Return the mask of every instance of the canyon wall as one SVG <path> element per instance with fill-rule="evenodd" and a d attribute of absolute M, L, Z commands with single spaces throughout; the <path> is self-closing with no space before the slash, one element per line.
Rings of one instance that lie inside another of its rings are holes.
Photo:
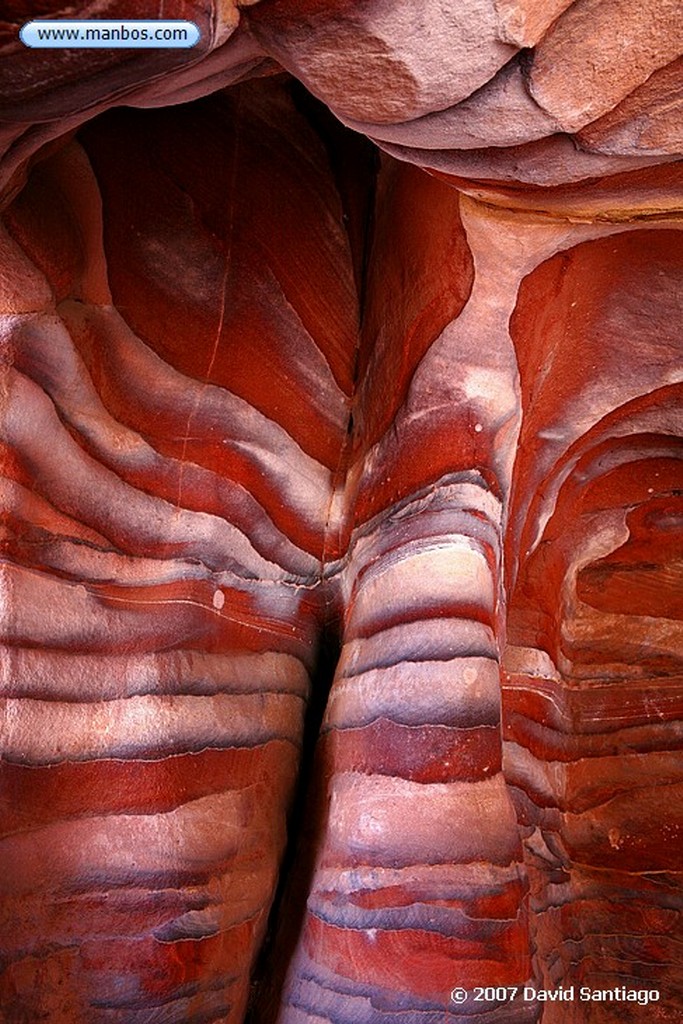
<path fill-rule="evenodd" d="M 149 5 L 114 0 L 79 10 L 79 17 L 190 17 L 203 33 L 194 50 L 26 50 L 17 29 L 35 13 L 14 4 L 0 36 L 2 451 L 0 718 L 0 1021 L 4 1024 L 597 1024 L 679 1021 L 683 1006 L 680 954 L 681 844 L 682 344 L 681 17 L 673 0 L 470 0 L 466 3 L 307 0 Z M 68 16 L 46 2 L 40 16 Z"/>

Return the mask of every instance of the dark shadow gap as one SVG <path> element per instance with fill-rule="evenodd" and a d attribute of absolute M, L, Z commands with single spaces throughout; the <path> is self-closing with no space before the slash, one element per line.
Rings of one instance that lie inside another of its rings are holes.
<path fill-rule="evenodd" d="M 273 1024 L 280 1007 L 282 986 L 303 925 L 307 898 L 315 862 L 316 848 L 315 840 L 325 808 L 320 806 L 326 785 L 316 764 L 316 750 L 318 738 L 340 654 L 340 630 L 337 622 L 330 622 L 325 627 L 320 638 L 319 654 L 311 682 L 311 690 L 305 720 L 299 777 L 288 819 L 288 841 L 280 869 L 278 886 L 269 917 L 268 929 L 252 977 L 251 995 L 244 1024 Z"/>

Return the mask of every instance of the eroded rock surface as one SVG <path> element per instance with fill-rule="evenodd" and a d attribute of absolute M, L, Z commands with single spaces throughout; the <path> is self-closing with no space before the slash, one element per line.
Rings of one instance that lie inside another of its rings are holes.
<path fill-rule="evenodd" d="M 460 4 L 327 0 L 261 0 L 255 3 L 165 5 L 159 16 L 195 19 L 204 35 L 196 51 L 25 51 L 15 30 L 32 13 L 13 6 L 3 35 L 0 284 L 2 351 L 2 568 L 0 718 L 0 1020 L 5 1024 L 238 1024 L 605 1024 L 679 1020 L 683 982 L 677 950 L 681 886 L 681 336 L 680 19 L 674 2 L 475 0 Z M 579 1000 L 578 989 L 658 992 L 656 1002 Z M 523 998 L 523 989 L 554 990 L 576 986 L 573 1002 Z M 82 16 L 140 16 L 114 1 Z"/>

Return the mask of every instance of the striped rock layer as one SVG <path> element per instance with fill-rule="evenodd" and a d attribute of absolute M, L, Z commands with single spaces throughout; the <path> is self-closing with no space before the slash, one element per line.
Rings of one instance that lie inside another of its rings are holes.
<path fill-rule="evenodd" d="M 3 31 L 0 273 L 2 558 L 0 570 L 0 1024 L 630 1024 L 680 1020 L 681 792 L 681 453 L 680 19 L 673 2 L 474 0 L 457 5 L 335 0 L 261 0 L 255 3 L 165 4 L 159 15 L 195 19 L 204 36 L 197 51 L 23 51 L 15 30 L 30 15 L 15 4 Z M 656 1002 L 540 1001 L 524 989 L 653 990 Z M 118 19 L 140 13 L 115 0 L 81 13 Z M 385 154 L 339 126 L 318 100 Z"/>

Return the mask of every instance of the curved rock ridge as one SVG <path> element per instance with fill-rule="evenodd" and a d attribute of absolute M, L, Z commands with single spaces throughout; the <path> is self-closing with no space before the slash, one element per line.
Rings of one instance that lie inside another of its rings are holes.
<path fill-rule="evenodd" d="M 321 596 L 325 537 L 349 412 L 357 325 L 351 253 L 324 148 L 278 84 L 266 90 L 241 89 L 169 123 L 166 112 L 118 121 L 100 122 L 39 166 L 4 220 L 9 259 L 3 263 L 3 390 L 2 839 L 2 934 L 1 1017 L 81 1021 L 243 1020 L 254 958 L 262 941 L 282 853 L 324 600 Z M 258 179 L 278 200 L 279 229 L 267 232 L 276 208 L 243 200 Z M 223 125 L 224 139 L 198 130 L 202 110 Z M 304 230 L 299 267 L 291 242 L 295 226 Z M 315 264 L 320 291 L 308 285 L 308 265 Z M 245 331 L 245 313 L 260 309 L 263 315 Z"/>
<path fill-rule="evenodd" d="M 322 726 L 311 811 L 275 951 L 293 946 L 278 1021 L 566 1021 L 568 1008 L 520 998 L 524 989 L 655 990 L 654 1019 L 675 1020 L 682 992 L 675 940 L 680 884 L 680 493 L 681 267 L 678 225 L 665 219 L 643 230 L 615 224 L 568 225 L 487 207 L 461 197 L 457 223 L 465 233 L 474 280 L 461 313 L 445 324 L 413 370 L 402 406 L 384 383 L 399 350 L 408 366 L 415 320 L 390 317 L 378 335 L 372 302 L 385 302 L 379 282 L 364 320 L 373 337 L 368 373 L 359 386 L 355 446 L 349 474 L 355 520 L 342 584 L 345 603 L 342 652 Z M 388 165 L 379 176 L 377 230 L 414 243 L 403 220 L 383 216 L 381 205 L 397 194 L 395 181 L 415 172 Z M 642 1006 L 574 1002 L 572 1021 L 638 1021 Z M 448 995 L 452 987 L 509 986 L 520 994 L 510 1003 L 468 1001 L 457 1011 Z M 413 280 L 405 277 L 397 289 L 390 273 L 383 283 L 393 308 L 410 309 Z M 306 891 L 307 907 L 300 932 L 286 927 Z"/>
<path fill-rule="evenodd" d="M 681 582 L 680 578 L 681 388 L 681 259 L 677 233 L 666 230 L 628 231 L 579 243 L 541 263 L 522 283 L 510 330 L 519 356 L 524 414 L 511 511 L 518 560 L 510 565 L 508 647 L 504 660 L 505 770 L 527 844 L 539 956 L 546 985 L 575 982 L 605 989 L 655 987 L 677 1004 L 681 995 L 671 908 L 680 884 L 680 836 Z M 540 313 L 532 293 L 554 294 L 551 319 Z M 604 1007 L 595 1020 L 617 1019 Z"/>
<path fill-rule="evenodd" d="M 15 31 L 31 14 L 16 0 L 2 36 L 3 212 L 0 228 L 1 440 L 0 681 L 0 1023 L 13 1024 L 621 1024 L 679 1020 L 683 997 L 678 941 L 681 887 L 682 278 L 679 104 L 681 22 L 673 0 L 469 0 L 461 4 L 320 0 L 166 4 L 158 15 L 195 19 L 204 36 L 195 51 L 23 51 Z M 78 16 L 139 17 L 139 6 L 108 0 Z M 574 988 L 599 997 L 558 1002 L 525 994 Z M 654 992 L 649 1006 L 600 992 Z M 46 0 L 40 16 L 69 16 Z"/>
<path fill-rule="evenodd" d="M 498 187 L 512 182 L 549 189 L 581 182 L 584 201 L 603 178 L 639 170 L 634 198 L 637 209 L 658 210 L 654 193 L 667 186 L 666 164 L 681 157 L 680 97 L 683 32 L 677 0 L 543 0 L 477 0 L 445 5 L 433 0 L 416 8 L 412 0 L 267 0 L 207 2 L 178 2 L 144 15 L 194 19 L 201 33 L 200 43 L 189 51 L 59 50 L 27 51 L 17 39 L 18 29 L 37 12 L 20 2 L 13 5 L 0 40 L 4 71 L 0 73 L 2 184 L 11 196 L 22 184 L 26 165 L 41 148 L 108 107 L 122 104 L 147 107 L 187 102 L 249 78 L 287 69 L 349 126 L 366 134 L 394 156 L 457 179 L 475 180 L 495 202 Z M 121 18 L 135 16 L 137 9 L 120 0 L 79 8 L 78 17 Z M 51 2 L 41 5 L 40 17 L 65 17 L 64 8 Z"/>

